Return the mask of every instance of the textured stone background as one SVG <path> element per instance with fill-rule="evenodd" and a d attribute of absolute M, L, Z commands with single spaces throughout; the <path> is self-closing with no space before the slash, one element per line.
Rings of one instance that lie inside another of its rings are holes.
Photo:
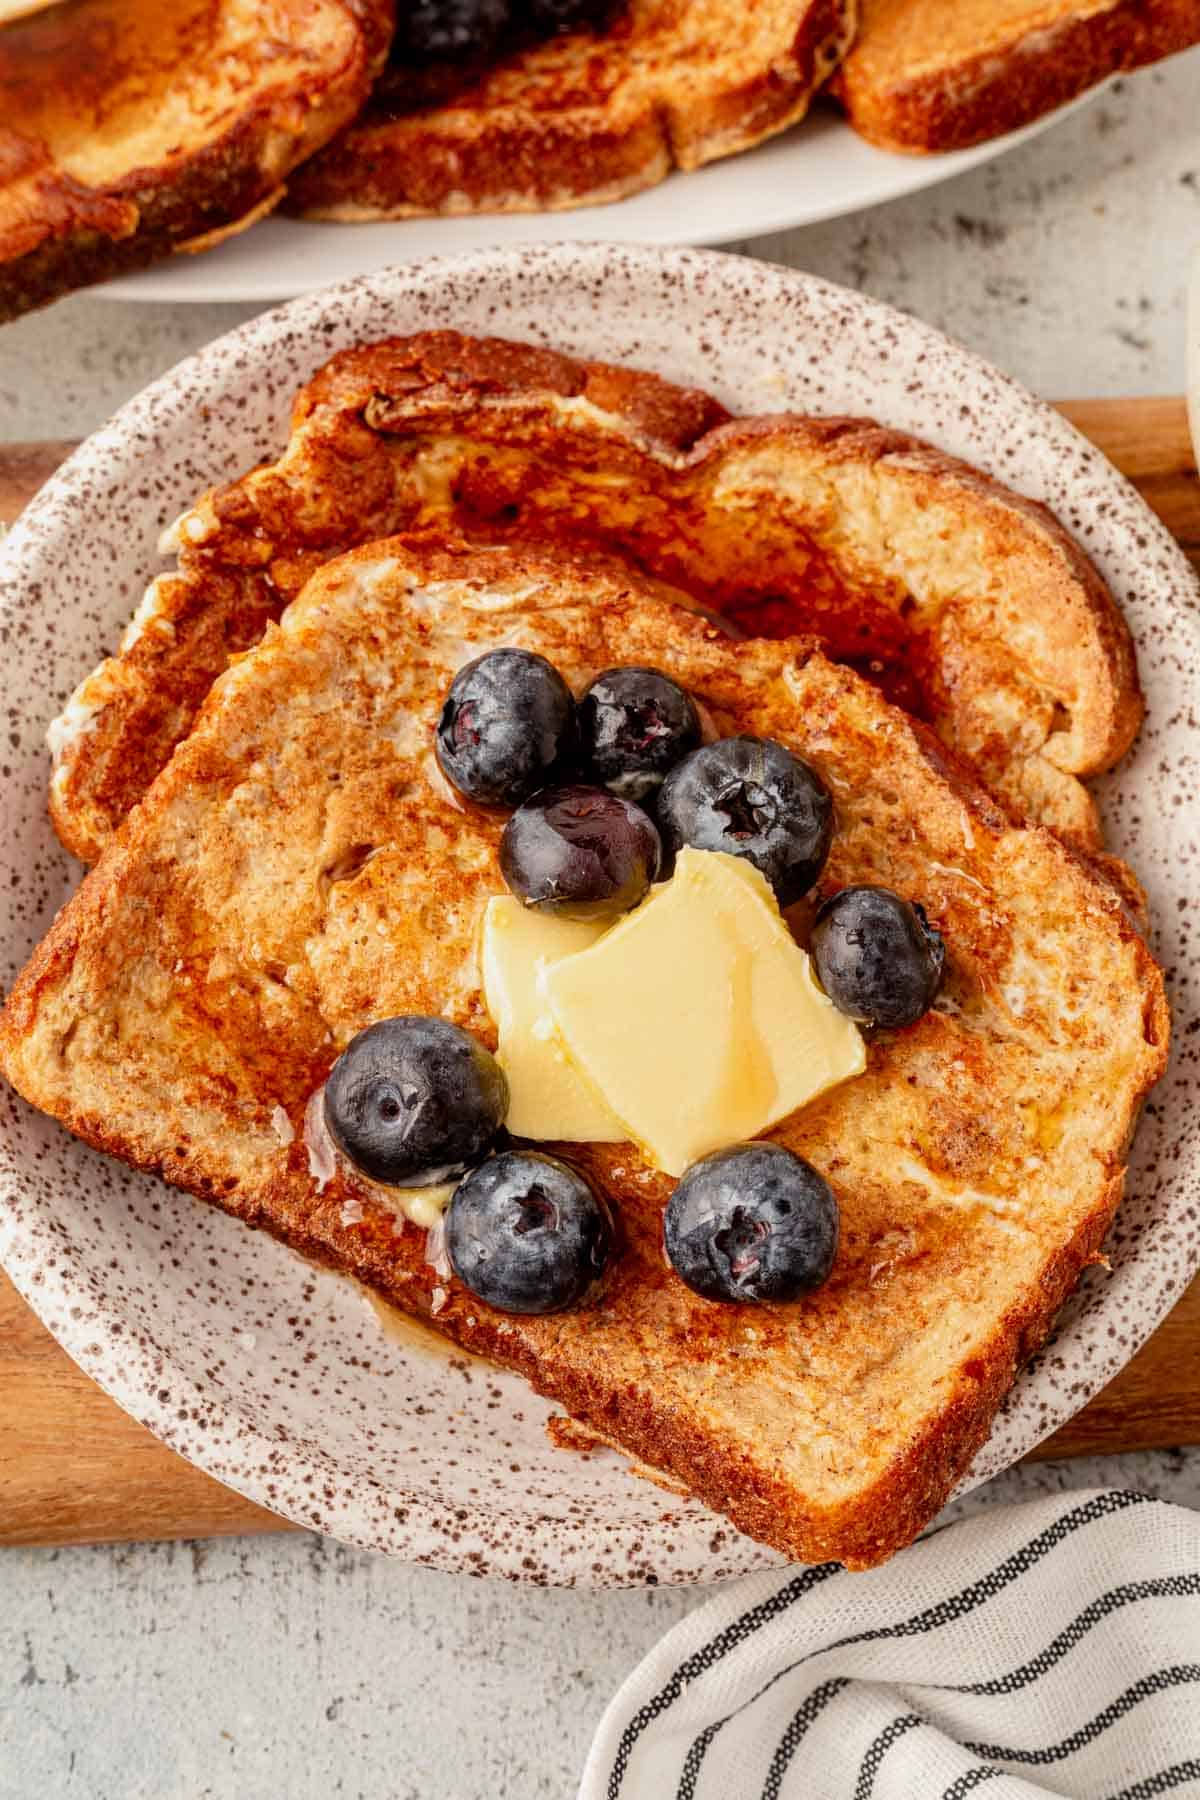
<path fill-rule="evenodd" d="M 380 1800 L 568 1800 L 601 1709 L 635 1659 L 703 1596 L 690 1590 L 592 1594 L 511 1589 L 387 1563 L 313 1537 L 0 1553 L 0 1800 L 325 1800 L 328 1795 Z M 1178 391 L 1183 381 L 1183 286 L 1190 253 L 1200 242 L 1200 51 L 1123 83 L 1034 143 L 985 168 L 882 210 L 735 247 L 818 272 L 920 313 L 1052 397 Z M 0 439 L 79 435 L 176 359 L 249 314 L 241 307 L 119 306 L 82 296 L 0 332 Z M 972 1509 L 1061 1487 L 1116 1482 L 1200 1508 L 1200 1450 L 1038 1466 L 1006 1475 L 966 1503 Z"/>
<path fill-rule="evenodd" d="M 1118 84 L 1032 143 L 951 182 L 856 216 L 731 246 L 863 289 L 925 318 L 994 360 L 1037 391 L 1055 397 L 1179 391 L 1183 380 L 1183 286 L 1189 253 L 1200 241 L 1200 54 L 1200 48 Z M 171 363 L 254 313 L 246 306 L 119 305 L 81 295 L 4 328 L 0 341 L 0 438 L 81 435 Z"/>

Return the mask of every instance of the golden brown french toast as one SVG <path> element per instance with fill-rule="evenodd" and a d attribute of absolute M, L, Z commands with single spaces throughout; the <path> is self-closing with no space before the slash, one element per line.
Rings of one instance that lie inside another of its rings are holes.
<path fill-rule="evenodd" d="M 68 0 L 0 27 L 0 321 L 85 284 L 139 267 L 176 250 L 198 250 L 246 226 L 278 204 L 287 174 L 358 112 L 383 61 L 391 30 L 391 0 Z"/>
<path fill-rule="evenodd" d="M 932 152 L 962 148 L 1009 132 L 1064 104 L 1111 75 L 1153 62 L 1200 42 L 1200 0 L 861 0 L 859 36 L 837 75 L 835 88 L 855 129 L 871 141 L 893 151 Z"/>
<path fill-rule="evenodd" d="M 1164 1065 L 1168 1022 L 1160 975 L 1103 881 L 1045 828 L 1013 825 L 932 733 L 803 639 L 735 643 L 705 618 L 649 593 L 620 566 L 519 548 L 475 551 L 398 539 L 372 544 L 321 568 L 261 642 L 217 680 L 193 728 L 19 977 L 0 1021 L 0 1066 L 21 1094 L 95 1146 L 154 1172 L 362 1281 L 462 1344 L 520 1371 L 587 1425 L 792 1557 L 874 1565 L 908 1542 L 934 1515 L 986 1436 L 997 1405 L 1103 1240 L 1118 1202 L 1137 1108 Z M 841 1244 L 829 1282 L 797 1305 L 728 1305 L 699 1298 L 663 1265 L 661 1212 L 671 1186 L 629 1145 L 569 1146 L 568 1154 L 612 1202 L 621 1245 L 592 1299 L 549 1318 L 496 1313 L 431 1262 L 428 1238 L 343 1167 L 329 1175 L 305 1144 L 305 1110 L 352 1034 L 386 1015 L 440 1013 L 494 1044 L 475 955 L 486 901 L 504 890 L 495 851 L 503 819 L 459 801 L 435 768 L 433 730 L 454 671 L 498 644 L 541 651 L 579 692 L 601 669 L 623 663 L 655 666 L 690 688 L 722 735 L 748 731 L 780 739 L 820 772 L 835 796 L 836 830 L 819 893 L 879 882 L 922 904 L 946 943 L 948 973 L 935 1007 L 909 1029 L 870 1033 L 865 1071 L 788 1118 L 769 1135 L 809 1160 L 832 1185 L 841 1208 Z"/>
<path fill-rule="evenodd" d="M 858 0 L 686 0 L 632 0 L 602 33 L 575 32 L 518 50 L 482 70 L 470 66 L 423 104 L 410 71 L 393 65 L 359 118 L 289 181 L 287 207 L 314 217 L 348 221 L 422 214 L 544 210 L 613 201 L 662 180 L 674 166 L 686 170 L 747 148 L 799 120 L 852 41 Z"/>
<path fill-rule="evenodd" d="M 709 397 L 637 371 L 576 361 L 528 346 L 434 332 L 337 355 L 297 397 L 290 444 L 279 460 L 206 495 L 170 534 L 179 569 L 155 581 L 119 652 L 85 682 L 50 735 L 56 762 L 50 810 L 65 845 L 92 861 L 181 739 L 228 654 L 251 646 L 320 563 L 359 543 L 399 530 L 453 531 L 484 542 L 540 543 L 618 553 L 754 635 L 810 632 L 938 730 L 1013 810 L 1050 824 L 1089 851 L 1101 841 L 1093 801 L 1078 777 L 1113 765 L 1135 736 L 1142 712 L 1133 652 L 1123 619 L 1095 570 L 1049 512 L 927 445 L 863 420 L 776 416 L 735 420 Z"/>

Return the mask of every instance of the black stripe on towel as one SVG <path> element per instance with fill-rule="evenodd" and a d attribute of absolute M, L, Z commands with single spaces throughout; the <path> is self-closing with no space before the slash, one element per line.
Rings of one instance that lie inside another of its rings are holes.
<path fill-rule="evenodd" d="M 973 1684 L 940 1684 L 946 1691 L 977 1695 L 1010 1694 L 1035 1681 L 1081 1641 L 1092 1627 L 1122 1606 L 1147 1598 L 1200 1596 L 1200 1574 L 1185 1574 L 1134 1582 L 1109 1590 L 1091 1603 L 1037 1656 L 1015 1670 L 999 1678 Z"/>
<path fill-rule="evenodd" d="M 1006 1772 L 993 1765 L 980 1764 L 970 1769 L 956 1779 L 944 1792 L 941 1800 L 960 1800 L 975 1788 L 987 1781 L 1003 1776 Z"/>
<path fill-rule="evenodd" d="M 1185 1781 L 1200 1778 L 1200 1758 L 1189 1758 L 1184 1762 L 1173 1765 L 1153 1776 L 1144 1778 L 1111 1796 L 1109 1800 L 1154 1800 L 1154 1796 L 1166 1793 L 1181 1785 Z"/>
<path fill-rule="evenodd" d="M 918 1714 L 897 1715 L 869 1746 L 860 1768 L 854 1791 L 853 1800 L 868 1800 L 873 1788 L 876 1775 L 886 1753 L 895 1742 L 912 1730 L 926 1724 L 925 1718 Z"/>
<path fill-rule="evenodd" d="M 967 1744 L 964 1748 L 977 1757 L 1031 1765 L 1043 1765 L 1060 1761 L 1093 1742 L 1141 1701 L 1149 1696 L 1200 1681 L 1200 1664 L 1185 1664 L 1154 1671 L 1134 1684 L 1087 1723 L 1059 1743 L 1040 1750 L 1013 1749 L 995 1745 Z"/>
<path fill-rule="evenodd" d="M 691 1744 L 684 1767 L 683 1778 L 690 1778 L 690 1787 L 681 1786 L 676 1800 L 691 1800 L 704 1756 L 717 1733 L 732 1719 L 750 1707 L 797 1668 L 816 1658 L 859 1643 L 923 1634 L 964 1617 L 995 1596 L 1083 1526 L 1134 1505 L 1155 1504 L 1150 1496 L 1130 1490 L 1116 1490 L 1100 1494 L 1066 1513 L 977 1581 L 901 1624 L 864 1630 L 809 1652 L 777 1672 L 745 1702 L 704 1729 Z M 649 1708 L 642 1707 L 623 1735 L 608 1788 L 608 1800 L 616 1800 L 634 1743 L 649 1720 L 639 1723 Z M 673 1684 L 669 1683 L 649 1705 L 661 1712 L 669 1702 L 657 1703 Z M 839 1565 L 820 1565 L 825 1572 L 840 1572 Z M 793 1584 L 775 1596 L 782 1601 Z M 748 1629 L 739 1642 L 752 1633 Z M 620 1760 L 628 1739 L 628 1750 Z M 730 1631 L 743 1624 L 740 1619 Z M 688 1661 L 693 1663 L 702 1651 Z"/>
<path fill-rule="evenodd" d="M 694 1800 L 695 1787 L 704 1757 L 713 1738 L 720 1728 L 721 1721 L 714 1721 L 699 1734 L 690 1747 L 682 1769 L 675 1800 Z"/>
<path fill-rule="evenodd" d="M 685 1660 L 653 1698 L 642 1706 L 628 1723 L 619 1742 L 608 1783 L 608 1800 L 617 1800 L 636 1742 L 646 1728 L 678 1699 L 690 1681 L 705 1672 L 816 1585 L 843 1570 L 839 1564 L 827 1563 L 808 1568 L 767 1600 L 750 1609 Z"/>
<path fill-rule="evenodd" d="M 761 1800 L 778 1800 L 784 1776 L 804 1736 L 826 1705 L 849 1685 L 849 1678 L 836 1678 L 820 1685 L 809 1695 L 793 1717 L 776 1749 L 765 1781 Z"/>

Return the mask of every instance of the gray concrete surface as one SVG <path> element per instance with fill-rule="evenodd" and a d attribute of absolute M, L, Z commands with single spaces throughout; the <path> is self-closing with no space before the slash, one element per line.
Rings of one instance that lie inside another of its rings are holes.
<path fill-rule="evenodd" d="M 596 1719 L 621 1678 L 657 1637 L 703 1597 L 692 1590 L 598 1594 L 525 1591 L 407 1568 L 309 1537 L 0 1553 L 0 1800 L 401 1800 L 569 1800 Z M 739 247 L 860 287 L 928 317 L 1048 395 L 1178 391 L 1183 379 L 1183 282 L 1190 249 L 1200 241 L 1200 52 L 1128 81 L 1030 146 L 952 183 L 870 213 Z M 244 308 L 123 307 L 81 296 L 0 332 L 0 439 L 81 434 L 172 361 L 248 314 Z M 1011 1471 L 965 1504 L 975 1508 L 1064 1486 L 1117 1482 L 1200 1507 L 1200 1452 L 1167 1452 Z"/>
<path fill-rule="evenodd" d="M 0 1800 L 435 1800 L 570 1800 L 596 1723 L 622 1679 L 662 1634 L 705 1597 L 699 1590 L 663 1589 L 596 1594 L 516 1588 L 394 1564 L 311 1536 L 0 1553 Z M 956 1512 L 1093 1484 L 1131 1486 L 1200 1508 L 1200 1454 L 1165 1453 L 1028 1466 L 996 1480 Z"/>

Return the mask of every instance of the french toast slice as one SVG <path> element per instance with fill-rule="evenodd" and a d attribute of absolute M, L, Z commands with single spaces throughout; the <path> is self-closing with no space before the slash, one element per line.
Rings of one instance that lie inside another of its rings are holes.
<path fill-rule="evenodd" d="M 686 170 L 745 149 L 799 120 L 852 41 L 858 0 L 667 0 L 631 0 L 603 33 L 577 32 L 515 51 L 487 67 L 462 69 L 430 100 L 421 83 L 398 62 L 384 74 L 362 115 L 289 181 L 286 208 L 312 217 L 348 221 L 421 215 L 557 209 L 616 200 L 661 181 L 674 166 Z"/>
<path fill-rule="evenodd" d="M 930 730 L 803 638 L 738 642 L 617 565 L 525 548 L 479 550 L 398 538 L 365 546 L 321 568 L 262 641 L 216 681 L 192 729 L 18 978 L 0 1020 L 0 1067 L 20 1093 L 96 1147 L 153 1172 L 365 1283 L 460 1344 L 517 1370 L 589 1427 L 792 1557 L 874 1565 L 908 1542 L 934 1515 L 986 1437 L 997 1406 L 1086 1264 L 1096 1260 L 1121 1193 L 1128 1145 L 1142 1098 L 1164 1068 L 1169 1023 L 1160 973 L 1105 882 L 1047 829 L 1013 824 Z M 440 1012 L 494 1045 L 475 954 L 486 901 L 504 890 L 495 854 L 503 819 L 461 803 L 439 775 L 431 746 L 444 692 L 463 662 L 503 643 L 544 653 L 576 690 L 613 664 L 655 665 L 692 689 L 719 731 L 779 738 L 819 770 L 835 795 L 836 831 L 819 893 L 880 882 L 921 903 L 947 943 L 947 978 L 935 1008 L 908 1030 L 870 1033 L 867 1068 L 768 1134 L 810 1160 L 831 1182 L 842 1208 L 841 1248 L 829 1283 L 798 1306 L 729 1307 L 698 1298 L 663 1266 L 660 1216 L 671 1185 L 626 1144 L 566 1147 L 613 1204 L 622 1244 L 593 1301 L 552 1318 L 501 1316 L 459 1287 L 421 1232 L 351 1174 L 310 1160 L 305 1111 L 349 1037 L 381 1016 Z"/>
<path fill-rule="evenodd" d="M 932 447 L 864 420 L 779 416 L 733 419 L 710 397 L 635 370 L 579 362 L 532 347 L 440 331 L 338 354 L 297 397 L 290 442 L 280 459 L 204 496 L 170 533 L 178 572 L 157 578 L 116 654 L 85 681 L 53 729 L 52 818 L 65 845 L 91 861 L 170 755 L 230 652 L 248 648 L 321 562 L 377 535 L 417 529 L 617 553 L 753 634 L 815 632 L 832 655 L 872 674 L 891 696 L 931 722 L 1011 809 L 1052 825 L 1088 851 L 1101 843 L 1095 805 L 1078 777 L 1113 765 L 1135 736 L 1143 708 L 1125 622 L 1096 571 L 1049 512 Z"/>
<path fill-rule="evenodd" d="M 1151 63 L 1200 42 L 1200 0 L 861 0 L 859 33 L 833 84 L 853 126 L 868 140 L 889 150 L 920 153 L 957 150 L 1010 132 L 1067 103 L 1107 77 Z"/>
<path fill-rule="evenodd" d="M 287 174 L 358 113 L 383 62 L 391 32 L 391 0 L 109 0 L 63 0 L 62 4 L 0 26 L 0 322 L 87 283 L 140 267 L 173 251 L 197 251 L 246 226 L 278 204 Z"/>

